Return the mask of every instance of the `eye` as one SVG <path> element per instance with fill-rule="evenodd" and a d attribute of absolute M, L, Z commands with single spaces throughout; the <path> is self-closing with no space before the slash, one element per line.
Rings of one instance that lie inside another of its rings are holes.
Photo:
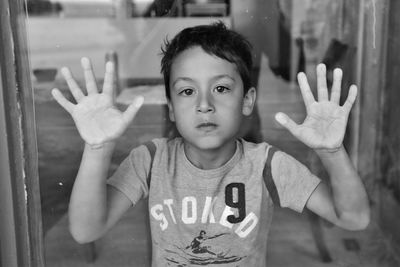
<path fill-rule="evenodd" d="M 179 96 L 180 95 L 188 96 L 193 95 L 194 91 L 193 89 L 187 88 L 188 89 L 184 89 L 179 92 Z"/>
<path fill-rule="evenodd" d="M 227 87 L 223 86 L 216 86 L 214 90 L 219 93 L 225 93 L 231 90 Z"/>

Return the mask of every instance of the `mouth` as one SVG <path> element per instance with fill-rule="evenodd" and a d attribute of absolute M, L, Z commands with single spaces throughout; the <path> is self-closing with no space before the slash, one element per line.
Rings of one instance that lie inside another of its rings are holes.
<path fill-rule="evenodd" d="M 196 126 L 197 129 L 204 131 L 210 131 L 215 130 L 218 126 L 217 124 L 209 122 L 204 122 L 206 123 L 201 123 Z"/>

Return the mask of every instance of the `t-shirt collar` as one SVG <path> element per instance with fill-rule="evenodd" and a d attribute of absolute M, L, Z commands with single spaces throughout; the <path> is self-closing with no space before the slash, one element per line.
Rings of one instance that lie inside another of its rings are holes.
<path fill-rule="evenodd" d="M 179 148 L 179 154 L 182 155 L 182 160 L 184 165 L 188 172 L 189 172 L 193 175 L 200 177 L 200 178 L 211 179 L 219 178 L 223 176 L 227 173 L 234 168 L 234 167 L 239 161 L 241 157 L 242 146 L 240 141 L 236 139 L 236 149 L 233 155 L 225 164 L 220 167 L 213 169 L 201 169 L 192 164 L 189 159 L 188 159 L 184 150 L 184 145 L 183 139 Z"/>

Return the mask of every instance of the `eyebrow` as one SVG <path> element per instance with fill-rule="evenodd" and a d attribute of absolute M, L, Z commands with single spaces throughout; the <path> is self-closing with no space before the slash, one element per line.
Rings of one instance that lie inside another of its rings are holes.
<path fill-rule="evenodd" d="M 230 75 L 226 74 L 220 74 L 222 75 L 217 75 L 211 78 L 213 79 L 210 80 L 215 81 L 223 78 L 227 78 L 235 82 L 236 81 L 235 78 Z M 175 84 L 181 81 L 194 82 L 195 80 L 191 78 L 187 77 L 179 77 L 172 83 L 172 87 L 176 85 Z"/>

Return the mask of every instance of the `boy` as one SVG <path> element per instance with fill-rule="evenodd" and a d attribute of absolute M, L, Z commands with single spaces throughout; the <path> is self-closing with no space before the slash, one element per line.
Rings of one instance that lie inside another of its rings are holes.
<path fill-rule="evenodd" d="M 266 241 L 272 217 L 273 203 L 300 212 L 306 207 L 320 216 L 345 229 L 356 230 L 365 228 L 369 222 L 369 209 L 366 192 L 342 145 L 348 116 L 356 97 L 356 86 L 351 86 L 347 100 L 343 106 L 339 105 L 342 72 L 335 69 L 331 96 L 328 100 L 325 68 L 322 64 L 317 67 L 318 101 L 315 101 L 304 73 L 298 74 L 298 80 L 307 111 L 307 118 L 299 125 L 280 112 L 275 119 L 300 140 L 318 153 L 331 178 L 331 189 L 309 172 L 307 168 L 285 153 L 276 150 L 266 143 L 255 144 L 247 142 L 237 137 L 243 117 L 251 114 L 256 98 L 256 89 L 250 85 L 250 74 L 252 59 L 250 45 L 242 36 L 228 29 L 222 23 L 188 28 L 179 33 L 163 50 L 162 69 L 164 77 L 170 118 L 176 125 L 181 137 L 170 140 L 164 139 L 153 140 L 154 145 L 140 146 L 132 150 L 110 179 L 106 177 L 116 139 L 124 132 L 143 102 L 143 98 L 138 96 L 123 114 L 114 107 L 112 82 L 114 66 L 107 62 L 103 91 L 98 93 L 90 62 L 87 58 L 82 59 L 88 95 L 83 95 L 66 67 L 62 70 L 77 104 L 70 103 L 56 88 L 52 95 L 72 116 L 85 143 L 83 157 L 70 200 L 69 214 L 71 234 L 79 242 L 90 242 L 100 237 L 112 227 L 128 208 L 144 197 L 148 197 L 153 249 L 152 266 L 214 265 L 223 266 L 266 266 Z"/>

